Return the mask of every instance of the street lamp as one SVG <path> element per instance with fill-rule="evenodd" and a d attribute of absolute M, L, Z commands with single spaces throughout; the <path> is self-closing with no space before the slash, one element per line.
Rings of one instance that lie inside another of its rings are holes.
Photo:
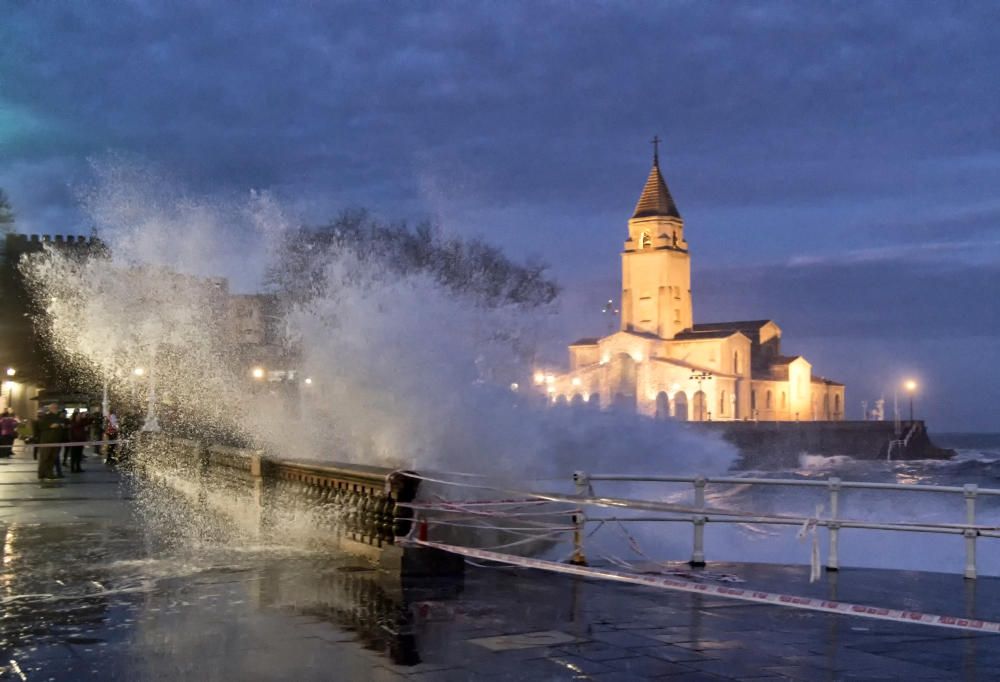
<path fill-rule="evenodd" d="M 132 371 L 133 375 L 140 377 L 145 375 L 146 370 L 142 367 L 135 367 Z"/>
<path fill-rule="evenodd" d="M 914 421 L 914 396 L 918 386 L 916 381 L 909 379 L 904 382 L 903 386 L 909 396 L 909 415 L 911 423 Z"/>
<path fill-rule="evenodd" d="M 306 385 L 310 385 L 313 383 L 313 379 L 310 377 L 306 377 L 308 378 L 305 378 L 304 382 Z"/>
<path fill-rule="evenodd" d="M 16 369 L 12 367 L 8 367 L 6 370 L 6 375 L 9 377 L 14 377 L 16 374 Z"/>
<path fill-rule="evenodd" d="M 254 367 L 251 372 L 253 378 L 257 380 L 262 380 L 265 376 L 265 370 L 260 367 Z"/>

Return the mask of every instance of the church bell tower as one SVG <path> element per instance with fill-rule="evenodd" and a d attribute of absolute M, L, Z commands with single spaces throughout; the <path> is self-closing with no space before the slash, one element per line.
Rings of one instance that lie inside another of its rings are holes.
<path fill-rule="evenodd" d="M 659 139 L 653 138 L 654 152 L 653 165 L 628 226 L 629 232 L 622 255 L 622 287 L 621 330 L 653 334 L 663 339 L 671 339 L 679 332 L 692 327 L 693 319 L 690 285 L 690 261 L 687 244 L 684 238 L 683 221 L 664 180 L 659 165 L 658 147 Z"/>

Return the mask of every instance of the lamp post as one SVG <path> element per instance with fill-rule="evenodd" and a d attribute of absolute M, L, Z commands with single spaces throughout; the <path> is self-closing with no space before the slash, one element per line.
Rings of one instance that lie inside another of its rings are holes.
<path fill-rule="evenodd" d="M 606 304 L 602 308 L 602 314 L 607 315 L 609 332 L 613 332 L 616 320 L 616 317 L 619 313 L 619 309 L 614 304 L 613 299 L 609 299 Z"/>
<path fill-rule="evenodd" d="M 697 381 L 698 387 L 698 393 L 696 396 L 700 394 L 698 421 L 705 421 L 705 404 L 706 402 L 704 393 L 702 391 L 702 382 L 713 378 L 712 374 L 706 371 L 696 371 L 691 374 L 689 378 L 691 380 Z"/>
<path fill-rule="evenodd" d="M 915 380 L 910 379 L 905 381 L 903 386 L 909 397 L 909 419 L 911 423 L 914 422 L 914 396 L 918 386 Z"/>
<path fill-rule="evenodd" d="M 161 430 L 158 422 L 156 398 L 156 389 L 155 374 L 151 371 L 149 374 L 149 378 L 147 398 L 147 411 L 141 431 L 145 432 L 158 432 Z M 133 370 L 133 375 L 141 377 L 147 373 L 144 368 L 138 367 Z"/>

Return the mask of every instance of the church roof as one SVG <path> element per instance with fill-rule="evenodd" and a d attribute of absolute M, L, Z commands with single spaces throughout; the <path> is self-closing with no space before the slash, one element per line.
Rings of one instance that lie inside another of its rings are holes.
<path fill-rule="evenodd" d="M 595 337 L 586 337 L 577 340 L 570 344 L 571 347 L 576 346 L 590 346 L 597 345 L 600 339 Z"/>
<path fill-rule="evenodd" d="M 844 384 L 824 377 L 814 375 L 811 378 L 811 383 L 823 384 L 833 386 L 844 386 Z"/>
<path fill-rule="evenodd" d="M 633 214 L 632 218 L 659 217 L 669 217 L 680 218 L 680 214 L 663 178 L 658 163 L 658 158 L 654 158 L 654 163 Z"/>
<path fill-rule="evenodd" d="M 677 333 L 673 338 L 675 340 L 699 340 L 706 339 L 727 338 L 741 332 L 735 329 L 703 330 L 691 329 Z"/>
<path fill-rule="evenodd" d="M 768 359 L 768 363 L 772 366 L 778 366 L 787 365 L 801 358 L 801 355 L 796 355 L 794 356 L 774 356 Z"/>
<path fill-rule="evenodd" d="M 695 324 L 692 329 L 697 332 L 701 331 L 744 330 L 758 330 L 773 321 L 768 319 L 766 320 L 756 320 Z"/>

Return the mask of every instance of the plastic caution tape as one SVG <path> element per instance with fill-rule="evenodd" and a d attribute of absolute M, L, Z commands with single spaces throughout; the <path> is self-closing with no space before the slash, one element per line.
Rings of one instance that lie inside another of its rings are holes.
<path fill-rule="evenodd" d="M 113 445 L 127 443 L 129 439 L 113 439 L 111 440 L 80 441 L 47 443 L 33 442 L 27 443 L 22 440 L 20 444 L 16 442 L 11 446 L 3 446 L 6 447 L 29 447 L 46 448 L 53 447 L 76 446 L 103 445 Z"/>
<path fill-rule="evenodd" d="M 815 611 L 904 623 L 917 624 L 988 633 L 1000 633 L 1000 623 L 981 620 L 878 607 L 746 589 L 692 582 L 656 575 L 627 573 L 603 568 L 579 566 L 538 559 L 522 557 L 485 550 L 457 546 L 423 540 L 398 538 L 398 543 L 430 547 L 472 558 L 590 578 L 597 578 L 638 585 L 720 597 L 748 602 L 768 604 Z"/>

